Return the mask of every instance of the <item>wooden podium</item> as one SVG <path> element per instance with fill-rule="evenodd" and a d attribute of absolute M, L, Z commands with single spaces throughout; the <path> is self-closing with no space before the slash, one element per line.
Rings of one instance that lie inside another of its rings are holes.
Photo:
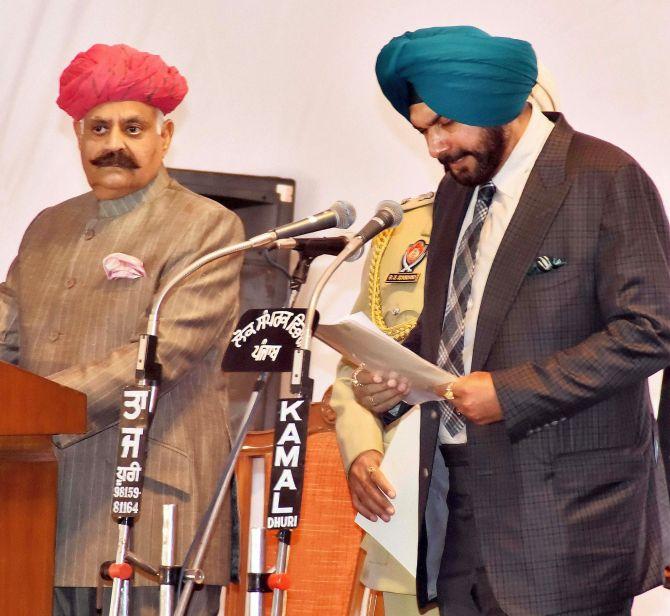
<path fill-rule="evenodd" d="M 16 616 L 50 616 L 52 612 L 52 598 L 57 501 L 57 464 L 51 440 L 51 435 L 63 433 L 84 433 L 86 428 L 86 395 L 6 363 L 0 361 L 0 614 Z"/>

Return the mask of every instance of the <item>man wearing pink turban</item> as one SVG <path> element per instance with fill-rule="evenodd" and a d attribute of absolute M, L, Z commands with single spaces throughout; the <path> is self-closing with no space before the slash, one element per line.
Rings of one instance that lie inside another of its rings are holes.
<path fill-rule="evenodd" d="M 177 273 L 204 254 L 243 239 L 238 217 L 217 203 L 189 192 L 169 177 L 162 163 L 173 137 L 174 123 L 164 117 L 180 103 L 188 90 L 185 79 L 159 57 L 122 45 L 95 45 L 77 56 L 61 75 L 58 105 L 71 115 L 85 173 L 92 191 L 43 211 L 28 227 L 6 282 L 0 285 L 0 358 L 87 394 L 89 423 L 85 435 L 60 435 L 55 438 L 59 467 L 59 495 L 54 614 L 88 616 L 92 611 L 100 563 L 115 556 L 118 531 L 110 513 L 122 387 L 133 384 L 139 334 L 145 331 L 148 312 L 158 291 Z M 176 287 L 163 304 L 157 357 L 163 368 L 162 392 L 152 426 L 141 511 L 134 528 L 133 550 L 153 563 L 160 563 L 162 503 L 178 504 L 177 562 L 181 562 L 212 494 L 229 450 L 226 381 L 219 368 L 225 346 L 236 320 L 240 259 L 232 259 L 203 269 Z M 190 614 L 218 614 L 218 587 L 229 580 L 228 514 L 209 549 L 205 570 L 208 586 L 193 597 Z M 132 615 L 157 614 L 158 587 L 139 574 L 135 574 Z"/>
<path fill-rule="evenodd" d="M 65 111 L 76 120 L 81 120 L 92 108 L 104 103 L 116 101 L 137 101 L 145 103 L 160 110 L 163 114 L 168 114 L 178 106 L 188 91 L 186 80 L 175 67 L 167 66 L 160 56 L 138 51 L 126 45 L 121 44 L 110 46 L 96 43 L 87 51 L 78 54 L 62 74 L 60 80 L 60 91 L 57 103 L 59 107 Z"/>

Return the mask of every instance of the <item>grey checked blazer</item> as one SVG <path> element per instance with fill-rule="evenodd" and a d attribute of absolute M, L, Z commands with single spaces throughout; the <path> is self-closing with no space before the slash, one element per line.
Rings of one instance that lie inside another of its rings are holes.
<path fill-rule="evenodd" d="M 505 420 L 488 426 L 468 425 L 468 446 L 473 472 L 472 497 L 481 551 L 497 601 L 510 616 L 565 613 L 624 600 L 662 583 L 661 529 L 667 527 L 667 493 L 656 455 L 655 427 L 645 378 L 670 363 L 670 237 L 662 204 L 654 185 L 633 159 L 612 145 L 573 131 L 560 114 L 546 114 L 556 125 L 536 163 L 494 261 L 483 298 L 476 331 L 472 370 L 490 370 Z M 451 262 L 470 191 L 446 178 L 437 195 L 422 317 L 405 344 L 433 363 L 436 358 Z M 419 517 L 421 533 L 417 579 L 419 600 L 429 600 L 435 574 L 425 565 L 425 552 L 432 530 L 423 523 L 432 472 L 445 473 L 443 463 L 434 463 L 439 416 L 428 407 L 422 412 Z M 539 256 L 561 257 L 568 264 L 543 274 L 527 275 Z"/>
<path fill-rule="evenodd" d="M 133 384 L 138 335 L 146 331 L 147 313 L 158 290 L 180 270 L 205 253 L 241 240 L 243 231 L 237 217 L 221 205 L 190 192 L 168 177 L 163 169 L 137 206 L 118 209 L 85 194 L 43 211 L 28 227 L 6 283 L 0 286 L 0 358 L 88 394 L 88 432 L 82 436 L 63 435 L 56 439 L 59 468 L 59 499 L 56 562 L 56 586 L 96 586 L 99 563 L 115 557 L 118 530 L 109 513 L 118 434 L 117 425 L 122 387 Z M 151 432 L 142 511 L 134 530 L 134 550 L 155 564 L 160 562 L 162 503 L 177 503 L 178 559 L 182 558 L 214 489 L 215 482 L 229 450 L 230 433 L 226 416 L 226 380 L 220 370 L 221 356 L 237 316 L 240 258 L 211 264 L 176 287 L 166 300 L 161 313 L 158 352 L 165 379 Z M 228 528 L 228 513 L 209 552 L 206 570 L 208 584 L 227 583 L 229 573 L 229 546 L 222 531 Z M 101 260 L 115 251 L 141 258 L 147 277 L 107 281 Z M 136 576 L 137 584 L 147 584 L 143 577 Z"/>

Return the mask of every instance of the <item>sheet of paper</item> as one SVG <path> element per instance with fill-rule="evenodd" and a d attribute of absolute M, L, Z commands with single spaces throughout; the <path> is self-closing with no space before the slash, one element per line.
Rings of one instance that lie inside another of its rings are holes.
<path fill-rule="evenodd" d="M 396 491 L 396 498 L 392 500 L 395 512 L 388 523 L 379 519 L 373 523 L 359 513 L 355 519 L 356 523 L 379 543 L 401 564 L 415 577 L 416 571 L 418 536 L 418 485 L 420 409 L 416 406 L 401 418 L 395 434 L 386 452 L 380 467 Z"/>
<path fill-rule="evenodd" d="M 428 362 L 380 331 L 365 314 L 360 312 L 349 316 L 334 324 L 321 324 L 316 328 L 315 336 L 339 352 L 349 361 L 357 365 L 364 363 L 369 370 L 388 371 L 393 370 L 406 376 L 411 381 L 411 390 L 405 401 L 413 405 L 442 398 L 432 390 L 434 386 L 448 383 L 456 379 L 454 375 Z"/>

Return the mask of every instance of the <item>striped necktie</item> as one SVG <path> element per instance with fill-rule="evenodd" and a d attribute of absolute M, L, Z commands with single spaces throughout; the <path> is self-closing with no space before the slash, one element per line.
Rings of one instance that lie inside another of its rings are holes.
<path fill-rule="evenodd" d="M 483 223 L 486 217 L 496 189 L 492 181 L 480 186 L 472 220 L 463 235 L 457 249 L 454 268 L 448 291 L 447 301 L 438 351 L 437 365 L 458 376 L 464 375 L 463 353 L 464 337 L 464 321 L 471 290 L 472 281 L 476 260 L 477 249 Z M 449 401 L 439 401 L 442 421 L 449 433 L 454 436 L 465 428 L 464 420 Z"/>

